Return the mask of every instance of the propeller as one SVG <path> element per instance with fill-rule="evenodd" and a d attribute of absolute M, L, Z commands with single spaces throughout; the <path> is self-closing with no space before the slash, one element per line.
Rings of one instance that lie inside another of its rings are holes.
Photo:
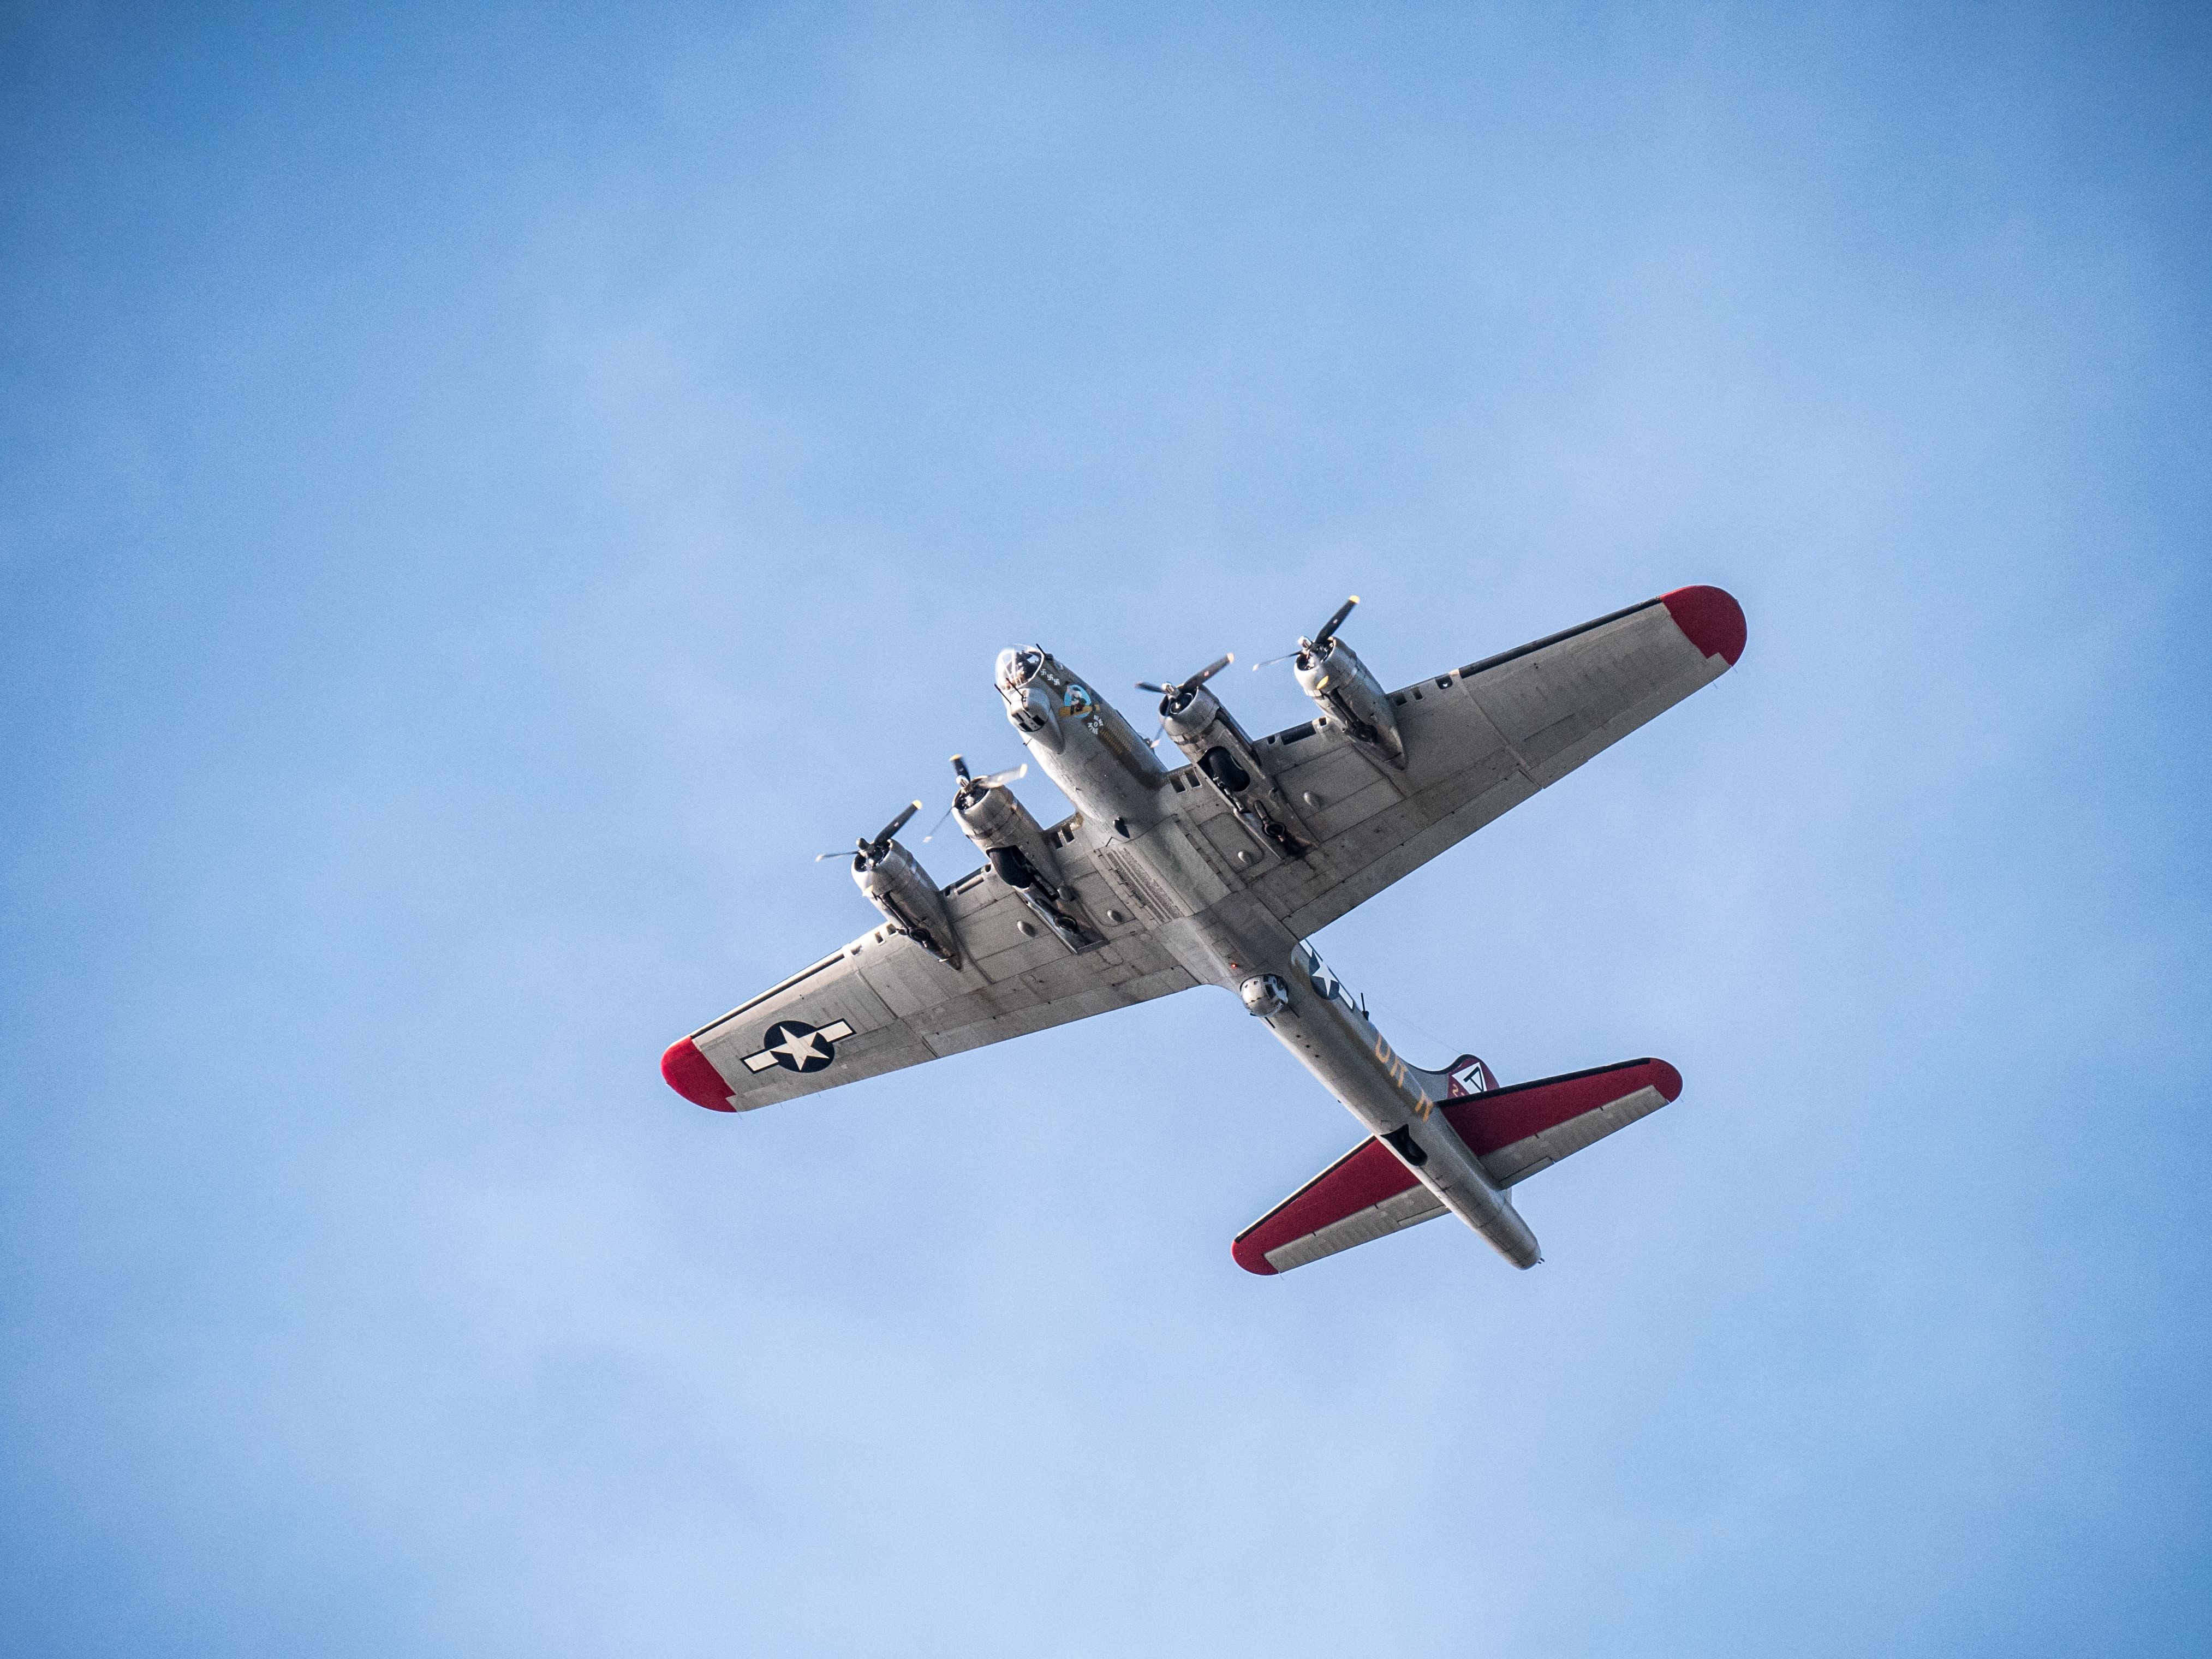
<path fill-rule="evenodd" d="M 957 807 L 972 805 L 991 788 L 1000 787 L 1024 777 L 1029 769 L 1027 762 L 1012 768 L 977 777 L 971 775 L 963 756 L 956 754 L 950 758 L 958 780 L 952 802 L 923 841 L 929 842 Z"/>
<path fill-rule="evenodd" d="M 918 799 L 909 803 L 872 839 L 856 838 L 856 854 L 847 854 L 842 851 L 817 854 L 814 861 L 820 862 L 831 858 L 854 856 L 856 865 L 881 859 L 888 850 L 892 839 L 921 807 L 922 803 Z"/>
<path fill-rule="evenodd" d="M 1188 701 L 1188 694 L 1195 690 L 1234 661 L 1233 652 L 1223 655 L 1183 682 L 1162 684 L 1136 682 L 1136 689 L 1158 694 L 1165 700 L 1174 701 L 1179 705 Z"/>
<path fill-rule="evenodd" d="M 950 759 L 960 781 L 959 793 L 972 791 L 976 794 L 1024 778 L 1029 769 L 1027 762 L 1015 767 L 978 777 L 972 777 L 962 756 L 955 755 Z"/>
<path fill-rule="evenodd" d="M 1317 648 L 1327 645 L 1360 600 L 1357 594 L 1352 596 L 1334 612 L 1319 632 L 1312 637 L 1311 645 Z"/>
<path fill-rule="evenodd" d="M 872 855 L 879 856 L 881 851 L 921 807 L 922 803 L 917 799 L 909 803 L 871 841 L 861 841 L 857 844 L 864 849 L 872 849 Z"/>
<path fill-rule="evenodd" d="M 1330 645 L 1337 630 L 1360 601 L 1358 595 L 1352 595 L 1334 613 L 1317 633 L 1310 639 L 1302 636 L 1296 650 L 1252 665 L 1253 672 L 1297 658 L 1316 653 Z"/>

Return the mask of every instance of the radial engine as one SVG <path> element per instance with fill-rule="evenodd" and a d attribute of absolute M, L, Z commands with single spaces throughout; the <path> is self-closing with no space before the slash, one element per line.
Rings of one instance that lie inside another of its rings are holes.
<path fill-rule="evenodd" d="M 961 755 L 951 758 L 958 780 L 951 809 L 964 834 L 983 853 L 995 877 L 1015 893 L 1040 920 L 1073 950 L 1098 939 L 1040 825 L 1007 786 L 1027 774 L 1027 765 L 979 777 L 971 775 Z"/>
<path fill-rule="evenodd" d="M 1292 666 L 1300 687 L 1352 737 L 1395 769 L 1406 769 L 1406 750 L 1389 698 L 1349 646 L 1336 636 L 1336 631 L 1359 601 L 1356 594 L 1346 600 L 1311 640 L 1301 638 Z"/>
<path fill-rule="evenodd" d="M 916 801 L 910 803 L 872 839 L 859 838 L 850 863 L 854 879 L 867 900 L 888 919 L 895 931 L 907 935 L 939 960 L 957 969 L 962 966 L 962 950 L 940 892 L 925 871 L 895 837 L 922 805 Z M 842 857 L 843 854 L 823 854 L 817 860 Z"/>
<path fill-rule="evenodd" d="M 1160 693 L 1159 715 L 1167 734 L 1226 799 L 1249 830 L 1287 857 L 1301 857 L 1310 848 L 1290 827 L 1296 814 L 1264 767 L 1253 744 L 1230 712 L 1206 687 L 1206 682 L 1234 661 L 1233 653 L 1225 654 L 1181 684 L 1138 683 L 1138 689 Z"/>

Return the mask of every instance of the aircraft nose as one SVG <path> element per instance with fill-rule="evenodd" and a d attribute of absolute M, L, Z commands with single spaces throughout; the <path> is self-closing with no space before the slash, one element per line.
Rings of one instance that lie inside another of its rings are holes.
<path fill-rule="evenodd" d="M 997 684 L 1009 691 L 1016 691 L 1028 684 L 1042 663 L 1042 653 L 1036 647 L 1010 647 L 1002 651 L 996 659 L 995 678 Z"/>

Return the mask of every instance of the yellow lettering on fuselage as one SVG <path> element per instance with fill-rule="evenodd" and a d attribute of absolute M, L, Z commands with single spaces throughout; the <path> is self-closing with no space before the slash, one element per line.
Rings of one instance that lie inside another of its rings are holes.
<path fill-rule="evenodd" d="M 1384 1066 L 1393 1084 L 1415 1097 L 1413 1110 L 1416 1116 L 1425 1119 L 1432 1109 L 1433 1103 L 1422 1088 L 1408 1081 L 1407 1065 L 1392 1050 L 1387 1042 L 1378 1032 L 1376 1038 L 1375 1056 Z"/>

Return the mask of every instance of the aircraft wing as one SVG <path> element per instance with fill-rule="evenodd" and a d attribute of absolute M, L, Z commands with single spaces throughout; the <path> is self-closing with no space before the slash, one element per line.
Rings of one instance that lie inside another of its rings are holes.
<path fill-rule="evenodd" d="M 1747 629 L 1738 604 L 1721 589 L 1694 586 L 1418 683 L 1391 695 L 1409 761 L 1404 773 L 1390 774 L 1345 735 L 1309 721 L 1263 739 L 1258 751 L 1321 844 L 1310 855 L 1270 868 L 1251 882 L 1252 891 L 1298 937 L 1310 935 L 1726 672 L 1742 650 Z"/>
<path fill-rule="evenodd" d="M 1115 929 L 1104 943 L 1075 953 L 1034 921 L 1014 891 L 979 869 L 945 890 L 946 905 L 962 943 L 965 967 L 955 971 L 906 938 L 881 927 L 673 1045 L 663 1055 L 663 1075 L 680 1094 L 714 1110 L 748 1110 L 1188 988 L 1196 981 L 1168 952 L 1134 925 Z M 1097 876 L 1079 869 L 1074 877 L 1086 897 Z M 1097 913 L 1103 914 L 1107 895 L 1099 886 Z"/>

